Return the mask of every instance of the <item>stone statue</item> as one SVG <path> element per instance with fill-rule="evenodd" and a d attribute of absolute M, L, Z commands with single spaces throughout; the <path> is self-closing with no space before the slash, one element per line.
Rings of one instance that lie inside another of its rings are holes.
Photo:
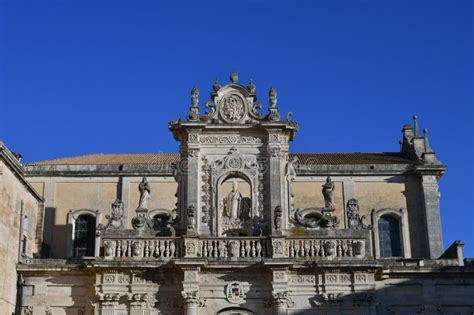
<path fill-rule="evenodd" d="M 324 208 L 332 210 L 335 209 L 334 204 L 334 199 L 333 194 L 335 187 L 335 183 L 333 182 L 332 181 L 330 176 L 328 176 L 324 185 L 322 185 L 323 189 L 322 188 L 323 197 L 324 195 L 325 204 Z"/>
<path fill-rule="evenodd" d="M 140 184 L 139 185 L 140 196 L 138 208 L 136 209 L 148 209 L 148 201 L 150 197 L 150 190 L 151 192 L 150 186 L 145 176 L 143 178 Z"/>
<path fill-rule="evenodd" d="M 281 230 L 282 226 L 282 211 L 281 206 L 277 206 L 275 209 L 274 214 L 274 222 L 275 230 Z"/>
<path fill-rule="evenodd" d="M 187 228 L 188 232 L 193 232 L 195 229 L 196 220 L 195 217 L 195 207 L 191 205 L 187 209 Z"/>
<path fill-rule="evenodd" d="M 298 160 L 298 158 L 299 157 L 295 156 L 289 161 L 288 162 L 286 168 L 286 176 L 287 178 L 290 182 L 295 180 L 296 176 L 296 164 Z"/>
<path fill-rule="evenodd" d="M 364 224 L 363 221 L 365 220 L 365 216 L 359 214 L 359 204 L 357 199 L 351 198 L 353 199 L 348 200 L 346 208 L 347 210 L 348 227 L 351 229 L 368 229 L 371 227 L 369 226 Z"/>
<path fill-rule="evenodd" d="M 242 198 L 241 193 L 237 190 L 235 182 L 232 188 L 232 189 L 227 198 L 226 216 L 230 218 L 235 219 L 240 217 L 240 202 Z"/>
<path fill-rule="evenodd" d="M 124 228 L 124 224 L 123 219 L 124 213 L 123 204 L 121 200 L 117 198 L 113 204 L 112 203 L 112 208 L 111 215 L 106 217 L 109 221 L 105 228 L 106 229 L 122 229 Z"/>

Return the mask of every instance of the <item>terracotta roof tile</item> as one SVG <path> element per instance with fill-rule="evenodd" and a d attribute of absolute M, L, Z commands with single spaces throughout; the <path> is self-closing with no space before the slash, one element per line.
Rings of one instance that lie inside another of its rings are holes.
<path fill-rule="evenodd" d="M 179 153 L 139 153 L 135 154 L 96 154 L 34 162 L 27 164 L 29 166 L 62 165 L 104 165 L 137 164 L 156 164 L 160 165 L 167 164 L 178 161 L 179 157 Z M 401 153 L 292 153 L 289 157 L 298 156 L 299 163 L 306 165 L 332 165 L 355 164 L 406 164 L 414 162 L 402 156 Z"/>

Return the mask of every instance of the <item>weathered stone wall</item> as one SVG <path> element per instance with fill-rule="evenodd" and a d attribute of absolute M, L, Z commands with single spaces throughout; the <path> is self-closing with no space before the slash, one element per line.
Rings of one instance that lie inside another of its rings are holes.
<path fill-rule="evenodd" d="M 143 177 L 136 176 L 123 178 L 113 177 L 31 177 L 30 181 L 38 192 L 44 194 L 45 200 L 45 241 L 51 245 L 50 257 L 59 258 L 68 256 L 67 240 L 68 236 L 67 217 L 69 211 L 81 209 L 98 210 L 102 213 L 102 224 L 106 224 L 106 215 L 110 213 L 111 204 L 118 196 L 124 202 L 125 220 L 131 229 L 131 219 L 135 214 L 135 210 L 138 204 L 139 194 L 138 185 Z M 423 222 L 422 194 L 418 177 L 412 176 L 385 176 L 331 176 L 335 184 L 334 198 L 335 208 L 334 215 L 338 217 L 340 224 L 338 228 L 342 229 L 347 228 L 347 219 L 345 213 L 347 201 L 352 198 L 359 199 L 360 214 L 366 216 L 366 223 L 371 225 L 371 210 L 376 209 L 406 209 L 409 222 Z M 290 184 L 293 197 L 294 208 L 324 207 L 324 200 L 321 190 L 325 180 L 325 176 L 298 176 L 296 180 Z M 177 184 L 173 178 L 168 176 L 147 176 L 151 189 L 151 194 L 149 202 L 149 210 L 156 209 L 175 209 L 177 200 L 175 195 L 177 190 Z M 411 246 L 411 257 L 424 257 L 426 252 L 426 236 L 425 227 L 421 224 L 410 224 L 408 236 Z M 240 188 L 244 196 L 249 194 L 247 185 L 241 182 Z M 227 182 L 223 184 L 224 197 L 230 190 L 232 185 Z"/>
<path fill-rule="evenodd" d="M 94 284 L 95 280 L 95 276 L 86 272 L 80 272 L 68 270 L 61 272 L 55 272 L 41 273 L 24 277 L 20 292 L 22 314 L 34 314 L 77 315 L 93 314 L 93 304 L 95 293 L 95 289 Z"/>
<path fill-rule="evenodd" d="M 88 271 L 76 272 L 56 269 L 46 266 L 41 267 L 23 266 L 19 271 L 25 276 L 22 291 L 23 310 L 31 309 L 33 314 L 45 314 L 49 309 L 54 314 L 94 314 L 93 305 L 97 314 L 218 314 L 225 309 L 238 308 L 254 312 L 249 314 L 417 314 L 471 314 L 474 309 L 474 269 L 450 267 L 443 270 L 424 267 L 422 274 L 411 267 L 401 267 L 386 271 L 365 267 L 361 268 L 342 264 L 324 267 L 304 268 L 295 266 L 290 268 L 255 266 L 233 266 L 236 268 L 208 267 L 184 272 L 179 268 L 169 266 L 141 269 L 118 269 L 109 267 L 97 270 L 95 276 Z M 242 302 L 232 303 L 226 296 L 226 286 L 237 281 L 245 292 Z M 197 294 L 191 299 L 182 299 L 183 287 L 197 289 Z M 37 272 L 44 268 L 44 273 Z"/>
<path fill-rule="evenodd" d="M 69 211 L 85 209 L 94 211 L 98 210 L 101 214 L 101 224 L 105 225 L 107 221 L 106 217 L 111 211 L 111 205 L 117 198 L 121 198 L 124 203 L 125 218 L 129 228 L 131 228 L 131 219 L 135 214 L 135 210 L 138 205 L 139 196 L 138 185 L 143 177 L 124 177 L 121 182 L 118 177 L 32 177 L 28 180 L 38 192 L 43 194 L 45 201 L 44 240 L 51 248 L 49 256 L 53 258 L 63 258 L 69 255 L 68 241 L 70 228 L 68 224 L 68 215 Z M 149 201 L 149 209 L 175 209 L 176 197 L 177 184 L 172 177 L 148 177 L 152 192 Z"/>
<path fill-rule="evenodd" d="M 18 263 L 20 256 L 31 257 L 38 251 L 36 244 L 36 221 L 38 210 L 38 200 L 19 179 L 11 168 L 5 163 L 3 159 L 0 159 L 0 266 L 0 313 L 5 314 L 13 314 L 15 310 L 17 277 L 16 270 L 16 264 Z M 23 251 L 23 245 L 26 240 L 26 246 Z"/>

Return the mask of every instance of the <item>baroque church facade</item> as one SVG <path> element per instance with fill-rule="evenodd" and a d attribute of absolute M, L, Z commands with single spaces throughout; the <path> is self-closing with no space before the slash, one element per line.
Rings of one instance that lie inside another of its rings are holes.
<path fill-rule="evenodd" d="M 474 269 L 472 260 L 463 258 L 461 241 L 456 241 L 445 250 L 442 243 L 438 183 L 445 170 L 429 143 L 426 131 L 420 133 L 416 117 L 413 125 L 403 125 L 400 151 L 388 153 L 292 153 L 289 146 L 300 126 L 289 115 L 283 116 L 278 109 L 276 89 L 270 88 L 268 109 L 264 113 L 257 97 L 255 84 L 241 85 L 235 72 L 223 87 L 216 81 L 212 87 L 211 100 L 205 103 L 205 113 L 199 105 L 199 91 L 193 87 L 188 117 L 169 122 L 169 129 L 179 145 L 179 154 L 100 154 L 21 164 L 19 157 L 1 143 L 0 168 L 1 208 L 0 277 L 4 284 L 0 297 L 0 314 L 101 314 L 105 315 L 212 314 L 472 314 L 474 310 Z"/>

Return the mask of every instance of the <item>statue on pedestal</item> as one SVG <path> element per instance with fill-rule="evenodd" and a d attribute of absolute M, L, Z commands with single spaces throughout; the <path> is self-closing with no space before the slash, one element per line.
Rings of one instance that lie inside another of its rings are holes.
<path fill-rule="evenodd" d="M 150 193 L 151 191 L 150 186 L 145 176 L 143 178 L 139 185 L 140 196 L 138 208 L 136 209 L 148 209 L 148 201 L 150 197 Z"/>
<path fill-rule="evenodd" d="M 328 176 L 324 185 L 321 186 L 323 187 L 322 191 L 325 202 L 325 204 L 324 208 L 328 210 L 335 210 L 333 193 L 335 188 L 335 183 L 333 182 L 332 181 L 330 176 Z"/>

